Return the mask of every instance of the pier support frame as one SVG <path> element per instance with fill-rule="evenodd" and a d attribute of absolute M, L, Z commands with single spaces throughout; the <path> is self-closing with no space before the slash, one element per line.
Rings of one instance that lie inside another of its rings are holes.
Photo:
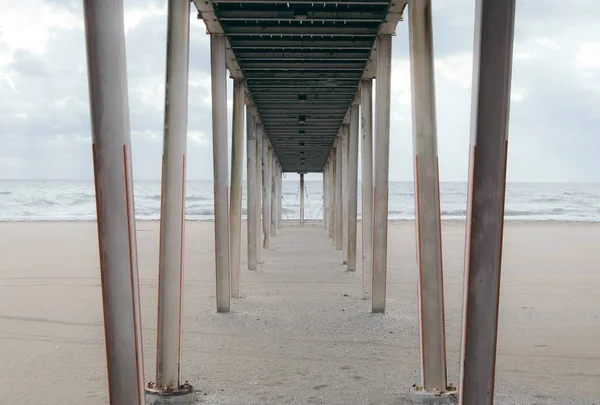
<path fill-rule="evenodd" d="M 84 11 L 92 135 L 92 153 L 94 168 L 98 236 L 109 398 L 116 405 L 133 404 L 143 405 L 144 400 L 144 372 L 137 258 L 135 217 L 130 136 L 123 7 L 122 0 L 108 0 L 101 2 L 85 0 Z"/>
<path fill-rule="evenodd" d="M 277 217 L 277 228 L 281 230 L 282 221 L 283 203 L 282 205 L 283 197 L 283 169 L 280 165 L 279 167 L 278 176 L 278 197 L 277 204 L 278 208 Z"/>
<path fill-rule="evenodd" d="M 243 132 L 244 116 L 244 105 L 245 87 L 243 79 L 235 79 L 233 91 L 233 104 L 231 162 L 231 190 L 229 210 L 230 210 L 230 253 L 231 285 L 231 297 L 238 297 L 240 288 L 241 252 L 241 224 L 242 202 L 242 184 L 244 152 L 244 136 Z"/>
<path fill-rule="evenodd" d="M 366 298 L 371 296 L 371 289 L 373 250 L 373 140 L 372 79 L 365 79 L 361 81 L 361 108 L 362 118 L 361 123 L 362 137 L 361 160 L 362 210 L 362 265 L 362 278 L 363 296 Z"/>
<path fill-rule="evenodd" d="M 189 52 L 189 27 L 190 5 L 185 2 L 170 0 L 168 4 L 167 50 L 164 133 L 162 171 L 158 297 L 157 336 L 156 382 L 148 386 L 146 393 L 148 403 L 170 400 L 177 404 L 190 403 L 193 399 L 192 387 L 188 384 L 182 384 L 180 374 L 181 362 L 183 284 L 185 232 L 185 198 L 188 92 Z"/>
<path fill-rule="evenodd" d="M 376 97 L 375 120 L 375 140 L 374 186 L 373 235 L 373 267 L 372 290 L 372 312 L 385 312 L 386 298 L 387 264 L 388 222 L 389 164 L 390 124 L 390 102 L 392 37 L 388 35 L 382 35 L 377 37 Z"/>
<path fill-rule="evenodd" d="M 304 227 L 304 218 L 305 220 L 304 213 L 304 197 L 305 191 L 304 174 L 300 172 L 300 225 Z"/>
<path fill-rule="evenodd" d="M 413 138 L 414 158 L 416 231 L 418 279 L 421 381 L 411 393 L 411 398 L 417 402 L 427 401 L 435 393 L 436 400 L 449 402 L 455 398 L 456 390 L 447 386 L 444 307 L 439 180 L 435 94 L 431 0 L 409 0 L 409 29 L 412 93 Z"/>
<path fill-rule="evenodd" d="M 495 372 L 504 216 L 507 148 L 515 13 L 515 1 L 477 0 L 475 8 L 475 28 L 472 117 L 466 237 L 462 345 L 460 367 L 459 403 L 463 405 L 489 405 L 493 404 Z"/>
<path fill-rule="evenodd" d="M 328 214 L 327 210 L 328 188 L 328 162 L 327 162 L 324 169 L 322 173 L 322 206 L 323 224 L 323 228 L 327 230 L 328 224 Z"/>
<path fill-rule="evenodd" d="M 328 237 L 334 241 L 335 215 L 335 186 L 334 182 L 335 178 L 335 158 L 336 154 L 334 145 L 330 157 L 330 163 L 328 173 L 328 189 L 329 187 L 328 196 L 329 194 L 328 203 L 329 218 L 328 225 Z"/>
<path fill-rule="evenodd" d="M 229 197 L 228 160 L 227 155 L 228 149 L 227 126 L 227 104 L 226 49 L 226 37 L 220 33 L 211 36 L 212 119 L 213 133 L 213 155 L 215 243 L 216 281 L 216 292 L 217 312 L 221 313 L 230 312 L 231 283 L 230 279 L 229 228 L 229 206 L 228 201 Z"/>
<path fill-rule="evenodd" d="M 271 160 L 272 164 L 271 170 L 272 174 L 271 185 L 272 183 L 271 192 L 271 199 L 272 197 L 271 206 L 271 236 L 276 238 L 277 234 L 278 203 L 277 197 L 278 193 L 278 178 L 279 164 L 276 158 L 273 149 L 272 154 Z"/>
<path fill-rule="evenodd" d="M 357 240 L 357 225 L 358 173 L 358 149 L 359 127 L 359 105 L 356 103 L 350 107 L 350 121 L 348 133 L 348 198 L 348 216 L 347 271 L 356 272 Z"/>
<path fill-rule="evenodd" d="M 256 216 L 257 220 L 256 233 L 257 251 L 256 249 L 257 257 L 257 267 L 261 263 L 262 237 L 263 232 L 262 223 L 262 214 L 263 210 L 262 205 L 262 198 L 263 176 L 262 172 L 263 160 L 263 128 L 262 124 L 256 124 L 257 117 L 255 117 L 256 158 Z"/>
<path fill-rule="evenodd" d="M 343 210 L 342 177 L 342 158 L 343 152 L 341 132 L 337 139 L 336 156 L 335 192 L 335 231 L 334 233 L 336 250 L 342 250 L 344 238 L 343 237 Z"/>
<path fill-rule="evenodd" d="M 247 143 L 246 147 L 247 151 L 247 240 L 247 254 L 248 270 L 257 270 L 257 251 L 259 248 L 257 241 L 258 228 L 257 207 L 257 179 L 258 175 L 257 164 L 257 149 L 255 117 L 251 112 L 249 108 L 246 108 L 246 133 Z"/>
<path fill-rule="evenodd" d="M 349 132 L 347 124 L 343 124 L 342 127 L 342 263 L 346 266 L 348 258 L 348 222 L 349 218 L 348 211 L 348 186 L 349 180 L 348 176 L 349 144 Z"/>
<path fill-rule="evenodd" d="M 270 234 L 271 192 L 271 150 L 268 138 L 263 132 L 262 175 L 263 179 L 262 186 L 263 208 L 262 212 L 263 238 L 263 248 L 268 250 L 270 243 Z"/>

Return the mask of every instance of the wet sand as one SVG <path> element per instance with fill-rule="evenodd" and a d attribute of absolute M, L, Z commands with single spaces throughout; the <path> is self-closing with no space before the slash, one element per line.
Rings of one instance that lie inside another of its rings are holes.
<path fill-rule="evenodd" d="M 184 319 L 183 376 L 196 387 L 199 404 L 406 404 L 408 387 L 419 380 L 417 304 L 414 223 L 397 222 L 390 225 L 387 313 L 383 315 L 369 314 L 370 302 L 361 299 L 359 275 L 343 271 L 340 253 L 333 250 L 321 226 L 284 226 L 272 243 L 273 249 L 261 253 L 262 266 L 255 273 L 245 270 L 246 250 L 242 248 L 242 298 L 232 300 L 232 314 L 215 314 L 214 236 L 211 222 L 187 222 Z M 0 223 L 0 383 L 4 404 L 108 404 L 96 228 L 95 223 Z M 496 395 L 496 404 L 599 404 L 600 360 L 600 224 L 508 222 L 506 227 L 500 311 Z M 443 229 L 447 342 L 449 382 L 457 384 L 463 280 L 464 222 L 447 222 Z M 146 381 L 154 380 L 158 245 L 158 222 L 139 222 L 137 227 Z M 245 247 L 245 227 L 242 232 Z"/>

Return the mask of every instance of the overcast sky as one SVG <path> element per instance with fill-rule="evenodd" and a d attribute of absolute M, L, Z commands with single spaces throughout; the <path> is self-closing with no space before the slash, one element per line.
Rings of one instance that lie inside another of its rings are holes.
<path fill-rule="evenodd" d="M 508 173 L 509 181 L 600 181 L 600 0 L 518 0 L 509 144 Z M 90 120 L 82 7 L 82 0 L 0 0 L 0 178 L 27 179 L 92 179 Z M 160 179 L 165 64 L 166 3 L 162 0 L 125 0 L 127 60 L 134 173 L 135 179 Z M 465 181 L 467 176 L 470 111 L 474 0 L 433 0 L 438 132 L 441 177 L 443 181 Z M 212 163 L 209 40 L 193 6 L 191 22 L 188 157 L 188 179 L 212 179 Z M 400 22 L 393 43 L 390 180 L 412 180 L 412 141 L 407 23 Z M 233 89 L 229 83 L 229 100 Z"/>

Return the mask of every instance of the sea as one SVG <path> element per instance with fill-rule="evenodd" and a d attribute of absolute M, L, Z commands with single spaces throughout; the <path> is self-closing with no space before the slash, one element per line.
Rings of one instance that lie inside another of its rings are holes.
<path fill-rule="evenodd" d="M 93 181 L 49 180 L 0 180 L 0 221 L 93 221 L 96 217 L 94 186 Z M 600 184 L 568 183 L 507 183 L 505 220 L 600 222 Z M 188 181 L 186 188 L 186 220 L 204 221 L 213 219 L 213 181 Z M 142 220 L 158 220 L 160 209 L 160 181 L 134 181 L 136 218 Z M 415 219 L 413 182 L 391 182 L 389 193 L 389 220 L 406 220 Z M 459 182 L 441 183 L 441 210 L 443 219 L 464 219 L 466 214 L 466 200 L 467 184 Z M 322 181 L 307 181 L 305 189 L 305 219 L 322 220 Z M 283 220 L 299 220 L 300 187 L 297 181 L 283 180 Z M 247 215 L 244 185 L 243 216 Z M 359 186 L 358 211 L 360 217 L 361 196 Z"/>

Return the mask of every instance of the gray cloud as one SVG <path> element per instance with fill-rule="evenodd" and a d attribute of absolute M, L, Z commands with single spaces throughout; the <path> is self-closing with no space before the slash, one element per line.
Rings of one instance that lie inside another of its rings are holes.
<path fill-rule="evenodd" d="M 600 123 L 600 116 L 595 107 L 600 103 L 600 70 L 582 70 L 573 63 L 581 45 L 600 41 L 596 26 L 600 2 L 589 0 L 575 0 L 566 5 L 556 0 L 547 0 L 541 8 L 537 0 L 518 1 L 517 14 L 513 86 L 515 97 L 511 109 L 509 164 L 509 180 L 569 181 L 574 180 L 600 181 L 600 163 L 595 155 L 600 148 L 600 139 L 596 136 Z M 41 54 L 28 50 L 14 50 L 10 63 L 0 67 L 0 176 L 7 178 L 91 178 L 90 129 L 84 31 L 80 28 L 51 28 L 45 49 Z M 457 0 L 453 2 L 434 1 L 434 21 L 439 149 L 442 180 L 466 180 L 470 117 L 470 75 L 474 9 L 472 0 Z M 164 102 L 166 15 L 150 14 L 127 32 L 127 59 L 134 170 L 135 178 L 159 178 Z M 192 6 L 190 57 L 188 166 L 189 178 L 211 179 L 212 173 L 209 40 Z M 390 179 L 395 180 L 412 180 L 412 134 L 409 89 L 407 22 L 400 22 L 394 42 L 392 132 Z M 83 19 L 81 1 L 46 0 L 47 4 Z M 165 1 L 126 0 L 126 10 L 164 7 Z M 6 33 L 0 32 L 0 57 L 13 48 Z"/>

